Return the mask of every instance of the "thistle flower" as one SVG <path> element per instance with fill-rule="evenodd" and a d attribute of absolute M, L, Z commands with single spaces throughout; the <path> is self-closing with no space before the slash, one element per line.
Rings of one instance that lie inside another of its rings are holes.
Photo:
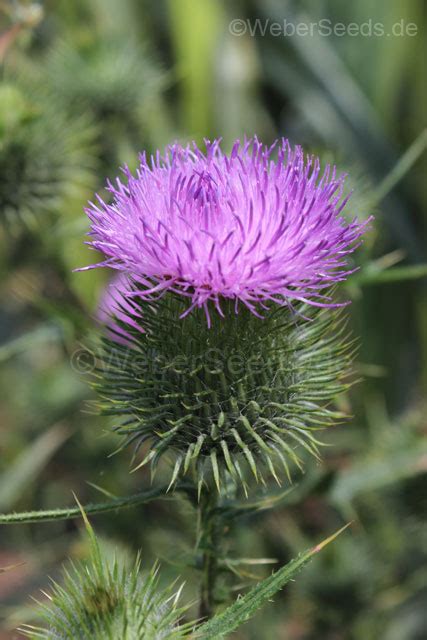
<path fill-rule="evenodd" d="M 55 582 L 47 604 L 41 604 L 41 613 L 45 627 L 26 625 L 21 629 L 28 638 L 47 640 L 128 640 L 135 638 L 143 638 L 147 640 L 177 640 L 188 636 L 188 631 L 195 626 L 191 623 L 180 625 L 180 619 L 188 607 L 178 607 L 179 591 L 175 593 L 173 585 L 166 589 L 159 589 L 158 567 L 154 567 L 152 571 L 144 575 L 140 571 L 139 557 L 133 567 L 120 566 L 117 559 L 110 565 L 102 555 L 96 536 L 84 513 L 83 514 L 91 545 L 91 556 L 88 562 L 73 566 L 65 572 L 64 584 L 60 585 Z"/>
<path fill-rule="evenodd" d="M 331 286 L 345 278 L 351 270 L 346 259 L 360 241 L 367 222 L 347 221 L 342 214 L 347 198 L 343 197 L 344 179 L 328 166 L 321 176 L 319 162 L 282 139 L 274 161 L 274 147 L 266 148 L 256 139 L 235 145 L 229 157 L 222 152 L 218 141 L 206 144 L 206 155 L 194 147 L 173 146 L 148 164 L 144 155 L 135 178 L 126 168 L 127 183 L 108 184 L 113 197 L 111 205 L 100 199 L 87 210 L 92 223 L 90 245 L 107 256 L 101 266 L 110 266 L 128 275 L 121 281 L 109 324 L 109 337 L 103 338 L 96 383 L 102 412 L 122 419 L 116 428 L 127 443 L 151 445 L 140 466 L 150 462 L 153 472 L 164 455 L 174 456 L 171 485 L 188 472 L 196 478 L 200 491 L 209 475 L 219 488 L 226 476 L 247 487 L 245 465 L 259 481 L 265 470 L 280 483 L 283 472 L 290 480 L 292 464 L 301 467 L 301 449 L 318 456 L 316 431 L 344 418 L 331 404 L 337 394 L 348 388 L 346 380 L 353 354 L 338 304 L 331 298 Z"/>
<path fill-rule="evenodd" d="M 348 256 L 359 243 L 368 222 L 349 221 L 341 214 L 349 197 L 344 197 L 344 176 L 337 176 L 335 169 L 327 166 L 322 174 L 318 158 L 305 156 L 300 146 L 292 149 L 286 139 L 266 148 L 255 138 L 241 144 L 237 140 L 228 156 L 220 149 L 220 141 L 206 142 L 205 154 L 195 144 L 184 147 L 177 144 L 168 147 L 163 158 L 159 153 L 149 161 L 143 153 L 135 176 L 125 167 L 125 182 L 107 183 L 113 202 L 107 203 L 98 196 L 97 203 L 91 203 L 87 210 L 91 223 L 91 247 L 102 252 L 106 259 L 99 266 L 108 266 L 127 272 L 142 283 L 131 295 L 147 299 L 154 294 L 168 290 L 181 294 L 190 302 L 183 316 L 196 307 L 203 307 L 210 323 L 209 301 L 222 316 L 223 299 L 233 299 L 237 310 L 241 303 L 258 315 L 269 300 L 284 306 L 303 301 L 316 306 L 333 306 L 337 304 L 324 292 L 349 274 Z"/>

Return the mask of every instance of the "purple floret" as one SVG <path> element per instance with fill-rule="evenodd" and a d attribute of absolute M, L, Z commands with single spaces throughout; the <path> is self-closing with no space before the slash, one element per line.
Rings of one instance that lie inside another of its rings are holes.
<path fill-rule="evenodd" d="M 168 147 L 163 157 L 158 153 L 148 161 L 145 154 L 140 155 L 140 164 L 134 177 L 127 167 L 123 170 L 125 178 L 108 184 L 112 203 L 107 203 L 100 197 L 86 209 L 91 222 L 90 246 L 104 254 L 107 260 L 94 266 L 107 266 L 131 274 L 133 281 L 141 283 L 129 295 L 149 298 L 170 289 L 189 298 L 188 314 L 195 306 L 204 307 L 209 318 L 208 301 L 222 314 L 221 301 L 226 298 L 245 305 L 257 315 L 269 301 L 282 305 L 302 301 L 319 306 L 338 306 L 324 291 L 353 272 L 348 263 L 348 256 L 358 245 L 369 221 L 349 220 L 341 214 L 349 198 L 344 196 L 344 176 L 337 176 L 335 167 L 328 166 L 321 172 L 319 160 L 313 156 L 305 156 L 300 146 L 292 148 L 285 138 L 268 148 L 255 139 L 243 142 L 236 141 L 229 155 L 220 149 L 220 141 L 207 142 L 204 153 L 194 143 L 185 147 L 175 144 Z"/>

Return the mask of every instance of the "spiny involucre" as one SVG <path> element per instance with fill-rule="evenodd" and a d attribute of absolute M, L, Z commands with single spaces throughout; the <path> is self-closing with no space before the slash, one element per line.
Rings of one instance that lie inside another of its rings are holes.
<path fill-rule="evenodd" d="M 177 292 L 189 300 L 183 316 L 195 307 L 203 307 L 210 323 L 209 300 L 221 315 L 224 298 L 242 303 L 254 313 L 260 313 L 268 300 L 283 305 L 299 301 L 321 306 L 333 306 L 333 301 L 324 291 L 345 278 L 352 270 L 346 260 L 359 243 L 368 222 L 349 221 L 341 214 L 348 198 L 344 196 L 344 176 L 337 176 L 335 168 L 327 166 L 322 174 L 318 158 L 305 155 L 300 147 L 292 148 L 284 138 L 267 148 L 254 138 L 243 143 L 236 141 L 229 156 L 221 150 L 220 141 L 206 142 L 206 151 L 202 152 L 194 143 L 185 147 L 175 144 L 167 148 L 163 157 L 159 152 L 149 162 L 143 153 L 135 177 L 127 168 L 123 169 L 125 180 L 107 184 L 113 200 L 108 204 L 100 197 L 86 209 L 91 222 L 89 246 L 103 253 L 106 259 L 100 264 L 130 273 L 140 284 L 132 295 L 147 298 L 154 293 L 168 290 Z"/>
<path fill-rule="evenodd" d="M 109 326 L 109 337 L 104 337 L 97 353 L 98 364 L 94 386 L 99 394 L 98 406 L 104 415 L 115 416 L 118 421 L 117 432 L 124 436 L 123 445 L 135 443 L 138 450 L 145 442 L 150 446 L 140 466 L 150 463 L 154 472 L 163 455 L 174 460 L 171 485 L 187 474 L 195 478 L 201 490 L 206 482 L 213 478 L 219 490 L 226 476 L 247 489 L 246 466 L 255 479 L 263 481 L 264 470 L 280 483 L 283 476 L 290 479 L 293 466 L 302 467 L 301 450 L 318 456 L 317 432 L 345 418 L 330 405 L 335 397 L 349 387 L 347 379 L 354 351 L 354 343 L 348 339 L 345 321 L 341 309 L 321 309 L 305 304 L 298 304 L 298 314 L 283 306 L 277 306 L 261 320 L 244 307 L 236 315 L 233 301 L 224 301 L 224 318 L 213 313 L 210 327 L 206 324 L 203 309 L 197 308 L 183 319 L 178 318 L 185 310 L 186 302 L 180 295 L 170 293 L 153 302 L 134 301 L 132 314 L 123 306 Z"/>

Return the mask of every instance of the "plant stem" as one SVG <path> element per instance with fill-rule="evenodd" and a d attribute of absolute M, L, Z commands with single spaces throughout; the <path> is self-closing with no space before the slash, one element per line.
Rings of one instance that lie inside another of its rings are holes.
<path fill-rule="evenodd" d="M 200 498 L 199 508 L 199 548 L 203 550 L 202 563 L 202 575 L 200 591 L 200 608 L 199 613 L 201 618 L 206 619 L 211 618 L 214 613 L 215 603 L 215 589 L 218 572 L 218 563 L 220 550 L 221 532 L 217 514 L 215 512 L 218 502 L 218 495 L 215 489 L 206 489 Z"/>

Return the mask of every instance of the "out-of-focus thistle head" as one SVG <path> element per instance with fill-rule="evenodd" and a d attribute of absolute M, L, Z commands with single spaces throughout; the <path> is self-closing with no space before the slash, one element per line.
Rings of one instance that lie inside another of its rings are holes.
<path fill-rule="evenodd" d="M 117 428 L 125 443 L 150 444 L 142 465 L 150 462 L 153 469 L 165 453 L 174 457 L 171 485 L 185 474 L 193 474 L 200 487 L 211 477 L 219 488 L 226 476 L 246 486 L 246 466 L 259 481 L 267 471 L 279 481 L 282 475 L 290 477 L 292 465 L 300 466 L 302 450 L 318 455 L 317 431 L 344 417 L 331 406 L 336 395 L 346 389 L 353 348 L 347 337 L 339 303 L 333 300 L 330 287 L 352 272 L 345 259 L 359 242 L 366 223 L 348 222 L 341 213 L 345 203 L 342 178 L 336 178 L 334 170 L 327 168 L 321 176 L 318 161 L 281 141 L 275 161 L 272 148 L 265 148 L 255 139 L 242 145 L 236 143 L 229 157 L 221 152 L 218 142 L 208 143 L 205 156 L 196 148 L 171 147 L 163 160 L 158 157 L 149 166 L 143 156 L 136 179 L 126 169 L 127 184 L 110 185 L 112 204 L 100 201 L 87 209 L 92 225 L 90 245 L 107 256 L 103 263 L 129 275 L 128 280 L 121 278 L 112 311 L 108 337 L 104 338 L 100 352 L 97 387 L 103 413 L 123 418 Z"/>
<path fill-rule="evenodd" d="M 55 214 L 70 206 L 70 202 L 77 197 L 85 198 L 88 188 L 93 188 L 95 160 L 95 128 L 87 117 L 71 117 L 58 110 L 48 96 L 21 90 L 17 82 L 7 82 L 0 89 L 0 222 L 9 230 L 15 231 L 24 225 L 30 227 L 44 218 Z"/>
<path fill-rule="evenodd" d="M 321 306 L 335 304 L 325 292 L 333 284 L 345 279 L 351 269 L 347 263 L 348 256 L 358 244 L 367 223 L 347 220 L 341 213 L 348 199 L 343 195 L 344 177 L 337 177 L 334 169 L 329 166 L 321 173 L 319 161 L 311 156 L 306 157 L 300 147 L 292 149 L 285 139 L 267 149 L 256 138 L 242 144 L 236 142 L 230 154 L 223 153 L 218 141 L 206 142 L 206 154 L 191 144 L 184 148 L 177 144 L 170 146 L 162 158 L 159 153 L 149 161 L 143 154 L 135 177 L 125 168 L 125 182 L 108 183 L 113 200 L 107 204 L 100 198 L 86 210 L 91 222 L 91 246 L 106 255 L 103 264 L 128 272 L 145 283 L 136 294 L 146 298 L 154 293 L 168 290 L 180 293 L 189 303 L 183 314 L 195 307 L 203 307 L 209 319 L 209 300 L 221 315 L 224 299 L 231 299 L 258 314 L 267 301 L 288 305 L 300 301 Z"/>
<path fill-rule="evenodd" d="M 178 607 L 179 591 L 175 592 L 175 585 L 165 589 L 159 587 L 158 568 L 154 567 L 150 573 L 141 573 L 139 557 L 133 567 L 121 566 L 117 560 L 110 564 L 102 555 L 95 535 L 86 519 L 86 525 L 91 541 L 91 556 L 88 562 L 72 566 L 70 570 L 65 571 L 63 585 L 54 582 L 47 602 L 40 604 L 43 627 L 25 625 L 21 630 L 28 638 L 50 640 L 121 640 L 143 638 L 147 640 L 176 640 L 187 637 L 187 633 L 193 624 L 179 624 L 187 607 Z"/>
<path fill-rule="evenodd" d="M 96 30 L 92 30 L 94 37 L 89 39 L 84 46 L 77 47 L 69 41 L 60 41 L 50 53 L 46 62 L 46 72 L 60 99 L 81 109 L 90 109 L 100 119 L 114 117 L 118 117 L 134 120 L 142 100 L 158 91 L 163 82 L 163 78 L 154 64 L 130 35 L 125 43 L 122 38 L 112 38 L 100 39 L 95 36 Z"/>

